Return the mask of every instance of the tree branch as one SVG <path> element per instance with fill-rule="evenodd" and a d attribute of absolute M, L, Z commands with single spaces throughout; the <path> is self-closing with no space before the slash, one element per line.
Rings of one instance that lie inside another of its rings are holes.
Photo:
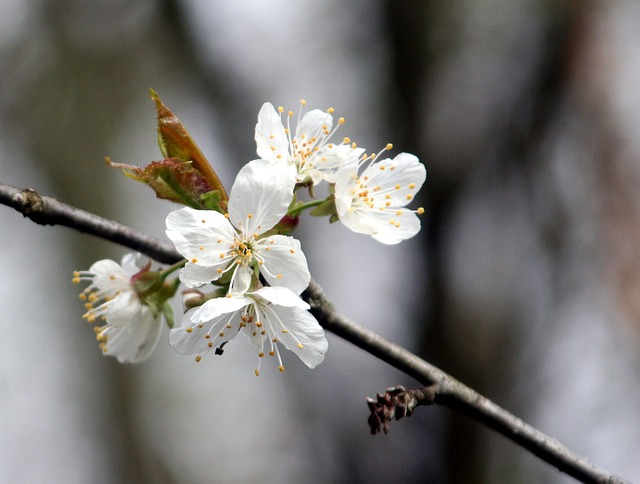
<path fill-rule="evenodd" d="M 560 470 L 583 482 L 612 483 L 628 482 L 592 464 L 585 458 L 578 455 L 556 440 L 536 429 L 439 369 L 405 349 L 389 341 L 335 309 L 318 284 L 313 279 L 302 297 L 311 305 L 311 311 L 323 327 L 418 380 L 427 387 L 420 389 L 407 390 L 402 387 L 391 388 L 384 394 L 378 394 L 377 400 L 367 399 L 373 416 L 387 431 L 389 420 L 411 415 L 417 405 L 439 404 L 461 412 L 497 431 Z M 34 189 L 22 190 L 0 182 L 0 203 L 12 207 L 38 224 L 47 225 L 63 225 L 116 243 L 142 253 L 162 263 L 172 264 L 182 259 L 171 244 L 137 232 L 125 226 L 60 202 L 53 198 L 39 195 Z"/>

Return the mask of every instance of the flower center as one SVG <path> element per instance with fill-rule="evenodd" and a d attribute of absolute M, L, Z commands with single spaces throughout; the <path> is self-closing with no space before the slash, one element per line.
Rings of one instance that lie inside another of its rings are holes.
<path fill-rule="evenodd" d="M 254 259 L 254 252 L 252 246 L 253 239 L 248 240 L 244 239 L 236 238 L 232 245 L 232 254 L 235 258 L 235 263 L 242 266 L 247 266 L 251 264 Z"/>
<path fill-rule="evenodd" d="M 327 123 L 321 124 L 318 123 L 309 133 L 302 133 L 298 136 L 292 138 L 291 119 L 294 115 L 293 111 L 286 111 L 287 118 L 285 130 L 289 143 L 289 162 L 295 166 L 299 175 L 299 179 L 313 171 L 319 168 L 326 159 L 324 155 L 326 149 L 332 149 L 341 144 L 351 145 L 351 140 L 345 137 L 342 142 L 337 145 L 330 142 L 331 137 L 335 134 L 339 127 L 345 124 L 345 119 L 340 117 L 335 127 L 331 128 L 332 119 L 328 116 Z M 302 113 L 302 109 L 298 113 L 297 125 L 301 125 Z M 285 111 L 285 107 L 279 106 L 277 111 L 282 115 Z M 334 113 L 334 108 L 330 108 L 325 112 L 329 115 Z M 306 100 L 300 100 L 301 107 L 306 106 Z"/>

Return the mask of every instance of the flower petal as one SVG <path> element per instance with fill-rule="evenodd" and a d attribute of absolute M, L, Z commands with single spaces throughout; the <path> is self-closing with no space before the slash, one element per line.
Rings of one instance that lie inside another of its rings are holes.
<path fill-rule="evenodd" d="M 299 294 L 308 287 L 310 279 L 310 274 L 305 256 L 301 249 L 300 242 L 292 237 L 280 235 L 276 235 L 260 240 L 259 253 L 264 262 L 260 266 L 260 272 L 271 286 L 284 286 Z"/>
<path fill-rule="evenodd" d="M 180 270 L 179 277 L 180 279 L 187 287 L 192 288 L 199 287 L 218 279 L 220 275 L 218 268 L 211 266 L 204 266 L 187 262 L 184 267 Z"/>
<path fill-rule="evenodd" d="M 426 169 L 416 156 L 406 153 L 401 153 L 392 160 L 388 159 L 378 161 L 367 167 L 361 175 L 361 179 L 365 177 L 369 179 L 368 185 L 370 189 L 376 187 L 387 197 L 382 201 L 381 197 L 373 201 L 377 204 L 388 202 L 394 207 L 403 207 L 412 201 L 415 195 L 420 189 L 426 179 Z M 370 190 L 371 198 L 375 197 L 374 192 Z"/>
<path fill-rule="evenodd" d="M 194 311 L 190 318 L 193 323 L 199 323 L 211 320 L 222 314 L 230 313 L 238 310 L 254 302 L 251 298 L 240 296 L 229 296 L 210 299 Z"/>
<path fill-rule="evenodd" d="M 229 290 L 229 294 L 242 296 L 248 291 L 251 284 L 252 278 L 254 272 L 250 267 L 246 266 L 238 266 L 235 270 L 235 272 L 232 278 Z"/>
<path fill-rule="evenodd" d="M 214 348 L 218 348 L 221 344 L 234 338 L 239 330 L 241 320 L 239 311 L 221 314 L 209 321 L 202 323 L 194 323 L 192 318 L 197 310 L 193 308 L 185 314 L 181 328 L 171 329 L 169 338 L 170 343 L 179 354 L 197 354 L 207 352 Z"/>
<path fill-rule="evenodd" d="M 258 159 L 248 163 L 241 169 L 231 190 L 229 204 L 229 216 L 232 224 L 244 233 L 248 235 L 264 233 L 274 227 L 286 213 L 293 197 L 293 190 L 296 182 L 295 169 L 292 165 L 275 165 L 268 160 Z"/>
<path fill-rule="evenodd" d="M 263 308 L 265 314 L 273 328 L 278 330 L 276 334 L 279 341 L 288 349 L 296 354 L 309 368 L 313 368 L 322 362 L 328 349 L 328 343 L 323 330 L 316 319 L 309 312 L 298 307 L 289 307 L 274 305 L 270 305 Z"/>
<path fill-rule="evenodd" d="M 90 287 L 95 287 L 100 289 L 100 291 L 106 295 L 112 295 L 120 291 L 131 290 L 129 282 L 131 274 L 126 273 L 121 266 L 112 260 L 106 259 L 95 262 L 90 268 L 88 273 L 93 273 L 92 283 Z"/>
<path fill-rule="evenodd" d="M 359 157 L 366 151 L 362 148 L 353 148 L 352 146 L 342 144 L 340 145 L 332 145 L 332 147 L 327 146 L 317 155 L 316 170 L 321 176 L 325 180 L 330 183 L 335 183 L 337 178 L 337 173 L 340 166 L 346 163 L 356 163 L 356 169 Z"/>
<path fill-rule="evenodd" d="M 266 159 L 272 161 L 282 160 L 284 163 L 288 163 L 289 153 L 289 143 L 280 116 L 276 111 L 272 104 L 267 102 L 262 107 L 258 115 L 258 122 L 255 129 L 255 138 L 257 145 L 257 153 L 260 158 Z"/>
<path fill-rule="evenodd" d="M 318 138 L 323 137 L 331 131 L 333 124 L 333 117 L 328 113 L 318 109 L 314 109 L 304 114 L 297 125 L 296 129 L 295 138 L 299 146 L 304 142 L 308 142 L 314 138 Z"/>
<path fill-rule="evenodd" d="M 253 296 L 258 296 L 273 304 L 288 307 L 297 307 L 301 309 L 308 310 L 310 306 L 293 291 L 285 287 L 277 287 L 267 286 L 259 289 L 251 294 Z"/>
<path fill-rule="evenodd" d="M 181 273 L 181 280 L 190 287 L 196 287 L 213 280 L 217 280 L 232 258 L 231 251 L 236 231 L 226 217 L 215 211 L 199 210 L 186 207 L 170 213 L 166 218 L 167 235 L 172 241 L 179 252 L 189 260 Z"/>
<path fill-rule="evenodd" d="M 105 354 L 115 356 L 121 363 L 136 363 L 146 360 L 155 348 L 159 340 L 162 327 L 160 319 L 154 316 L 150 308 L 141 304 L 133 291 L 118 295 L 109 309 L 107 322 L 108 324 L 106 348 Z"/>

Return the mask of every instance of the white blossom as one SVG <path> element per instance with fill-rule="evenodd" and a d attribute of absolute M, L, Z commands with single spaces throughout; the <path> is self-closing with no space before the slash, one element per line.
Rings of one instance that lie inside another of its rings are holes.
<path fill-rule="evenodd" d="M 335 200 L 337 213 L 342 223 L 354 232 L 371 235 L 375 239 L 386 244 L 396 244 L 417 234 L 420 229 L 420 221 L 416 214 L 423 213 L 422 207 L 415 211 L 405 208 L 414 198 L 426 179 L 426 169 L 416 156 L 406 153 L 400 153 L 393 159 L 382 159 L 365 157 L 361 160 L 349 160 L 342 164 L 338 172 L 335 185 Z M 368 162 L 370 163 L 365 169 L 361 167 Z"/>
<path fill-rule="evenodd" d="M 292 166 L 282 165 L 274 166 L 270 161 L 258 159 L 249 163 L 241 169 L 231 190 L 227 216 L 212 210 L 196 210 L 186 207 L 169 214 L 166 220 L 167 233 L 177 250 L 188 260 L 179 277 L 188 287 L 197 287 L 217 280 L 231 270 L 230 292 L 241 294 L 248 290 L 256 267 L 268 283 L 273 286 L 286 286 L 298 295 L 309 285 L 310 277 L 306 259 L 297 240 L 289 236 L 268 234 L 283 217 L 292 201 L 295 182 L 295 171 Z"/>
<path fill-rule="evenodd" d="M 85 301 L 86 312 L 83 318 L 90 322 L 103 321 L 104 325 L 94 327 L 100 347 L 105 355 L 115 356 L 122 363 L 136 363 L 146 360 L 155 348 L 159 340 L 162 327 L 162 313 L 145 304 L 134 290 L 133 282 L 136 275 L 146 270 L 136 266 L 136 254 L 126 254 L 122 261 L 122 265 L 108 259 L 97 261 L 86 271 L 75 272 L 73 282 L 78 283 L 82 281 L 91 281 L 90 285 L 81 293 L 80 298 Z"/>
<path fill-rule="evenodd" d="M 189 310 L 185 315 L 181 327 L 170 331 L 170 342 L 180 354 L 196 355 L 196 362 L 212 349 L 218 354 L 222 353 L 223 346 L 240 332 L 244 333 L 253 345 L 259 349 L 259 364 L 255 372 L 258 376 L 262 359 L 267 356 L 276 357 L 281 373 L 284 369 L 279 349 L 279 344 L 292 351 L 309 367 L 313 368 L 323 361 L 328 345 L 323 329 L 312 315 L 308 312 L 309 306 L 292 291 L 283 287 L 263 287 L 253 292 L 249 292 L 242 295 L 230 294 L 226 297 L 213 298 L 205 302 L 202 306 Z"/>
<path fill-rule="evenodd" d="M 324 179 L 332 184 L 335 180 L 335 174 L 341 162 L 352 157 L 358 158 L 364 150 L 355 146 L 348 137 L 336 143 L 330 141 L 338 127 L 344 124 L 344 118 L 339 118 L 337 127 L 333 128 L 332 108 L 326 112 L 316 109 L 310 111 L 299 117 L 293 134 L 290 123 L 293 114 L 290 110 L 286 115 L 286 127 L 281 118 L 285 108 L 279 107 L 277 111 L 272 104 L 267 102 L 261 108 L 255 130 L 258 156 L 276 163 L 288 163 L 296 167 L 296 179 L 298 183 L 311 182 L 314 186 Z M 302 101 L 303 106 L 307 102 Z"/>

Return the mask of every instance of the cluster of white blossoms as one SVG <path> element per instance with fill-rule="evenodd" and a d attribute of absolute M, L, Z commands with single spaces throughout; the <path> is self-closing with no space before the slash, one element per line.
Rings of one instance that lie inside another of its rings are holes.
<path fill-rule="evenodd" d="M 139 268 L 139 256 L 127 253 L 120 264 L 108 259 L 97 261 L 88 270 L 74 273 L 73 282 L 90 281 L 90 285 L 79 295 L 88 311 L 82 317 L 91 323 L 101 321 L 106 324 L 95 327 L 96 337 L 104 354 L 114 356 L 122 363 L 134 363 L 144 361 L 154 350 L 160 338 L 162 326 L 161 321 L 163 315 L 172 322 L 171 306 L 159 307 L 151 301 L 146 301 L 136 289 L 143 291 L 143 286 L 149 286 L 146 282 L 140 283 L 149 269 L 149 265 Z"/>
<path fill-rule="evenodd" d="M 91 280 L 91 284 L 81 296 L 88 300 L 85 318 L 91 321 L 99 317 L 107 322 L 97 330 L 104 352 L 126 362 L 142 361 L 151 353 L 160 335 L 161 315 L 168 316 L 167 301 L 180 282 L 189 288 L 185 293 L 186 310 L 179 327 L 170 330 L 169 342 L 180 354 L 195 355 L 197 361 L 211 351 L 222 355 L 224 346 L 240 332 L 257 348 L 259 360 L 255 374 L 259 374 L 263 357 L 274 357 L 280 372 L 285 371 L 279 347 L 290 350 L 311 369 L 322 362 L 329 346 L 324 331 L 301 296 L 309 284 L 311 275 L 300 242 L 290 235 L 304 210 L 310 209 L 313 216 L 329 215 L 332 222 L 339 220 L 352 231 L 368 235 L 385 244 L 396 244 L 417 234 L 420 228 L 418 215 L 424 211 L 406 209 L 426 179 L 426 169 L 413 154 L 402 153 L 391 159 L 381 157 L 392 145 L 375 154 L 368 154 L 348 138 L 332 142 L 337 129 L 345 123 L 342 117 L 334 128 L 332 111 L 312 110 L 298 117 L 295 128 L 291 126 L 292 112 L 266 102 L 260 110 L 255 131 L 258 159 L 249 162 L 239 172 L 227 200 L 219 197 L 213 209 L 186 206 L 171 213 L 166 218 L 167 235 L 185 260 L 169 269 L 154 273 L 147 284 L 140 284 L 135 273 L 109 261 L 98 261 L 88 272 L 76 273 L 74 281 Z M 322 200 L 300 201 L 299 191 L 323 183 L 329 183 L 329 196 Z M 164 279 L 179 267 L 179 278 L 171 291 Z"/>

